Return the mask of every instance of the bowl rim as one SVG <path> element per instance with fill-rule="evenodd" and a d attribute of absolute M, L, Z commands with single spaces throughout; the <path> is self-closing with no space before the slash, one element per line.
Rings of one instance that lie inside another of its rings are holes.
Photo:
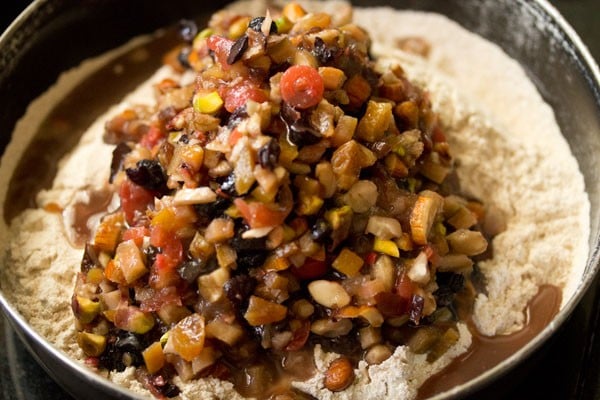
<path fill-rule="evenodd" d="M 430 400 L 452 399 L 472 393 L 499 378 L 514 368 L 544 344 L 567 320 L 597 277 L 600 266 L 600 233 L 590 230 L 588 240 L 590 246 L 583 276 L 574 294 L 548 325 L 523 347 L 501 362 L 473 379 L 433 396 Z M 79 374 L 88 382 L 104 390 L 110 395 L 142 400 L 146 398 L 97 374 L 80 362 L 73 359 L 52 344 L 32 327 L 14 306 L 7 300 L 0 287 L 0 309 L 27 349 L 48 374 L 68 392 L 72 393 L 57 375 L 58 373 L 50 369 L 31 346 L 29 340 L 41 346 L 48 354 Z M 575 30 L 548 0 L 518 0 L 521 5 L 538 18 L 545 16 L 548 23 L 556 28 L 552 35 L 564 34 L 560 38 L 566 42 L 573 58 L 580 62 L 580 69 L 588 82 L 588 86 L 593 92 L 596 104 L 600 109 L 600 70 L 597 63 Z M 25 9 L 0 35 L 0 48 L 7 45 L 12 34 L 33 14 L 50 0 L 34 0 Z"/>

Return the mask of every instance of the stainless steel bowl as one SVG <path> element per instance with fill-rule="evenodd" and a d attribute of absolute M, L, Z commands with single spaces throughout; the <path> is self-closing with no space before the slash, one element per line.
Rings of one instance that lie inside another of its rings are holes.
<path fill-rule="evenodd" d="M 546 0 L 418 0 L 377 1 L 361 0 L 353 3 L 364 6 L 383 5 L 438 12 L 456 21 L 468 29 L 499 45 L 522 65 L 545 99 L 553 108 L 560 126 L 583 173 L 591 205 L 590 250 L 584 274 L 576 293 L 550 324 L 532 341 L 505 361 L 475 379 L 436 397 L 440 399 L 460 397 L 480 390 L 527 360 L 565 322 L 594 280 L 598 267 L 600 235 L 600 180 L 598 174 L 600 163 L 600 74 L 594 61 L 574 31 Z M 0 37 L 0 145 L 4 150 L 17 120 L 23 115 L 27 105 L 53 83 L 61 72 L 88 58 L 118 46 L 134 36 L 150 32 L 173 23 L 182 17 L 206 15 L 223 6 L 227 1 L 200 2 L 193 0 L 83 0 L 36 0 Z M 11 324 L 36 359 L 56 381 L 76 398 L 102 398 L 129 399 L 138 397 L 98 376 L 57 350 L 31 328 L 24 319 L 0 292 L 0 303 Z"/>

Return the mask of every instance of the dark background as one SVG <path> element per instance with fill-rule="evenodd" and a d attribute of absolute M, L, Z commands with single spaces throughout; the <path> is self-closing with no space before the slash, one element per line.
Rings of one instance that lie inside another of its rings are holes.
<path fill-rule="evenodd" d="M 598 291 L 598 279 L 594 285 L 574 312 L 570 319 L 553 338 L 552 340 L 533 356 L 533 367 L 523 367 L 476 396 L 479 399 L 495 398 L 528 399 L 600 399 L 600 338 L 600 297 Z M 0 313 L 0 398 L 4 400 L 40 400 L 71 399 L 46 374 L 25 350 Z M 600 0 L 553 0 L 552 4 L 557 7 L 582 38 L 596 60 L 600 60 Z M 26 0 L 0 0 L 0 32 L 2 32 L 30 2 Z"/>

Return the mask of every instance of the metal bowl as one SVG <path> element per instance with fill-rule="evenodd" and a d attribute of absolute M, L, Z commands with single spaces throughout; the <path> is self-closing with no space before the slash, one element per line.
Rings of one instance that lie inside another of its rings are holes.
<path fill-rule="evenodd" d="M 600 181 L 597 174 L 600 169 L 600 75 L 597 65 L 573 30 L 546 0 L 416 0 L 378 1 L 360 0 L 353 3 L 364 6 L 389 5 L 396 7 L 438 12 L 456 21 L 468 29 L 497 44 L 522 65 L 546 101 L 553 107 L 557 120 L 582 171 L 591 205 L 589 246 L 590 250 L 584 274 L 576 293 L 548 326 L 523 348 L 501 363 L 478 377 L 436 397 L 440 399 L 460 397 L 480 390 L 527 360 L 565 322 L 594 280 L 598 267 L 600 235 Z M 28 104 L 48 88 L 62 72 L 84 60 L 118 46 L 133 37 L 172 24 L 182 17 L 209 15 L 228 1 L 201 2 L 193 0 L 173 0 L 168 2 L 157 0 L 35 0 L 0 37 L 0 110 L 0 148 L 5 150 L 16 122 L 24 113 Z M 27 322 L 0 292 L 0 304 L 9 321 L 35 358 L 64 389 L 77 398 L 103 398 L 128 399 L 140 397 L 100 377 L 56 349 L 30 327 Z"/>

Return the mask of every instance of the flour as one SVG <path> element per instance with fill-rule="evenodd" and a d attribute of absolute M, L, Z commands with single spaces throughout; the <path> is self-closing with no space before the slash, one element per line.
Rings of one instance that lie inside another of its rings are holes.
<path fill-rule="evenodd" d="M 589 203 L 584 191 L 583 179 L 552 114 L 520 67 L 497 47 L 470 33 L 440 15 L 379 9 L 355 9 L 355 22 L 370 29 L 375 45 L 372 51 L 382 57 L 382 65 L 400 60 L 410 78 L 430 92 L 433 104 L 445 126 L 453 154 L 459 162 L 458 171 L 462 187 L 472 195 L 502 210 L 507 217 L 508 229 L 494 239 L 495 258 L 480 264 L 488 282 L 488 295 L 478 295 L 475 306 L 475 321 L 482 333 L 490 335 L 508 333 L 519 329 L 525 321 L 524 309 L 540 285 L 549 283 L 563 288 L 563 305 L 569 300 L 579 283 L 587 253 Z M 173 73 L 164 67 L 118 106 L 108 111 L 86 132 L 77 148 L 62 160 L 52 188 L 37 195 L 38 209 L 26 211 L 0 231 L 7 244 L 5 260 L 0 268 L 0 287 L 7 298 L 40 334 L 72 358 L 82 360 L 83 354 L 75 342 L 75 329 L 70 307 L 70 298 L 83 250 L 68 245 L 60 215 L 44 210 L 44 206 L 54 202 L 67 210 L 83 189 L 106 186 L 112 148 L 101 141 L 104 122 L 127 105 L 151 98 L 151 83 Z M 321 399 L 414 398 L 420 385 L 470 346 L 471 335 L 463 324 L 459 324 L 460 341 L 433 364 L 429 364 L 423 355 L 412 354 L 406 347 L 398 347 L 393 356 L 379 365 L 368 366 L 362 361 L 356 371 L 356 382 L 344 392 L 333 393 L 323 388 L 323 375 L 330 361 L 337 356 L 315 348 L 316 375 L 308 381 L 295 383 L 296 387 Z M 55 101 L 81 80 L 86 73 L 111 59 L 109 55 L 67 74 L 31 108 L 17 128 L 0 166 L 0 202 L 4 202 L 9 178 L 17 164 L 18 157 Z M 228 382 L 206 379 L 185 383 L 176 378 L 174 383 L 183 390 L 180 399 L 200 399 L 241 398 Z M 424 37 L 432 46 L 428 60 L 391 49 L 396 39 L 406 36 Z M 133 367 L 121 373 L 111 373 L 109 379 L 135 392 L 149 394 L 134 377 Z"/>

